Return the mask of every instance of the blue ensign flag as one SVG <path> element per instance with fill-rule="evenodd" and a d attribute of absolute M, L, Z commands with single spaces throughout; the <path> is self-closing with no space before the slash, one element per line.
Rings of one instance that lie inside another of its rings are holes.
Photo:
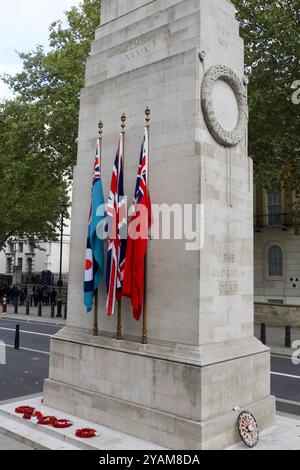
<path fill-rule="evenodd" d="M 84 303 L 89 313 L 93 308 L 93 300 L 96 292 L 103 277 L 104 269 L 104 240 L 98 236 L 97 231 L 106 218 L 104 197 L 103 192 L 101 170 L 100 162 L 102 157 L 100 149 L 100 142 L 98 141 L 93 176 L 91 202 L 88 226 L 86 257 L 84 285 Z"/>

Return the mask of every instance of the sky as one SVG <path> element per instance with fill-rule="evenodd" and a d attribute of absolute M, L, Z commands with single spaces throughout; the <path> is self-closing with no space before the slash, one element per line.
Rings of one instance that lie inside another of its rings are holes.
<path fill-rule="evenodd" d="M 16 51 L 23 52 L 33 50 L 39 44 L 47 46 L 49 33 L 49 27 L 52 22 L 64 18 L 64 12 L 73 6 L 78 6 L 81 0 L 0 0 L 0 74 L 7 73 L 13 74 L 21 70 L 21 63 Z M 4 83 L 0 81 L 0 100 L 11 96 L 10 92 Z"/>

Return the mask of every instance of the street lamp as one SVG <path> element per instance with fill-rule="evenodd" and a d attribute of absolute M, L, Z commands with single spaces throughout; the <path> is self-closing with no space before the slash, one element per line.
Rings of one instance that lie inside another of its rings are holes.
<path fill-rule="evenodd" d="M 58 303 L 57 308 L 57 318 L 62 318 L 62 271 L 63 251 L 63 238 L 64 222 L 64 218 L 65 212 L 67 208 L 65 203 L 61 202 L 59 208 L 60 206 L 61 221 L 61 225 L 60 230 L 61 234 L 60 245 L 60 261 L 59 282 Z"/>

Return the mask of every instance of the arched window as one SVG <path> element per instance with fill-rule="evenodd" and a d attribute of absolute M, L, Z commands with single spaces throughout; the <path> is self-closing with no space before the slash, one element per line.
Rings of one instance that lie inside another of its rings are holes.
<path fill-rule="evenodd" d="M 283 277 L 283 250 L 278 246 L 273 246 L 269 249 L 268 256 L 268 268 L 269 276 L 272 277 Z"/>

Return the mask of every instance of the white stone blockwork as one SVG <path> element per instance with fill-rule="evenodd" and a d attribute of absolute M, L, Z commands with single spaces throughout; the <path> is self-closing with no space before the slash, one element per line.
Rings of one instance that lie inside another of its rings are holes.
<path fill-rule="evenodd" d="M 68 325 L 52 342 L 50 376 L 45 386 L 45 402 L 63 410 L 73 411 L 80 416 L 144 438 L 170 448 L 223 448 L 237 441 L 235 406 L 246 407 L 255 413 L 262 427 L 272 425 L 274 418 L 274 401 L 270 396 L 270 356 L 268 350 L 253 338 L 253 201 L 252 166 L 247 154 L 247 137 L 245 132 L 238 144 L 229 148 L 221 146 L 207 128 L 201 106 L 201 89 L 205 75 L 212 66 L 225 66 L 231 69 L 243 83 L 244 60 L 243 49 L 233 4 L 227 0 L 157 0 L 151 1 L 103 0 L 102 24 L 97 31 L 86 73 L 86 86 L 81 95 L 78 163 L 75 172 L 73 202 Z M 149 251 L 148 290 L 149 346 L 140 345 L 141 325 L 133 321 L 129 302 L 123 301 L 123 332 L 127 341 L 117 342 L 112 338 L 116 331 L 116 318 L 105 319 L 105 286 L 100 291 L 100 321 L 102 336 L 98 339 L 91 336 L 93 318 L 83 310 L 82 285 L 86 238 L 86 225 L 90 194 L 90 179 L 98 120 L 104 121 L 103 170 L 104 189 L 107 196 L 110 181 L 122 113 L 127 112 L 125 178 L 125 191 L 132 199 L 137 169 L 139 151 L 145 120 L 144 110 L 147 104 L 152 110 L 150 169 L 150 184 L 153 203 L 203 204 L 205 209 L 204 248 L 199 252 L 188 252 L 185 248 L 186 240 L 168 241 L 151 241 Z M 219 102 L 224 127 L 232 125 L 234 118 L 227 116 L 224 103 Z M 232 102 L 228 109 L 234 110 L 236 103 Z M 236 98 L 228 93 L 226 101 Z"/>

